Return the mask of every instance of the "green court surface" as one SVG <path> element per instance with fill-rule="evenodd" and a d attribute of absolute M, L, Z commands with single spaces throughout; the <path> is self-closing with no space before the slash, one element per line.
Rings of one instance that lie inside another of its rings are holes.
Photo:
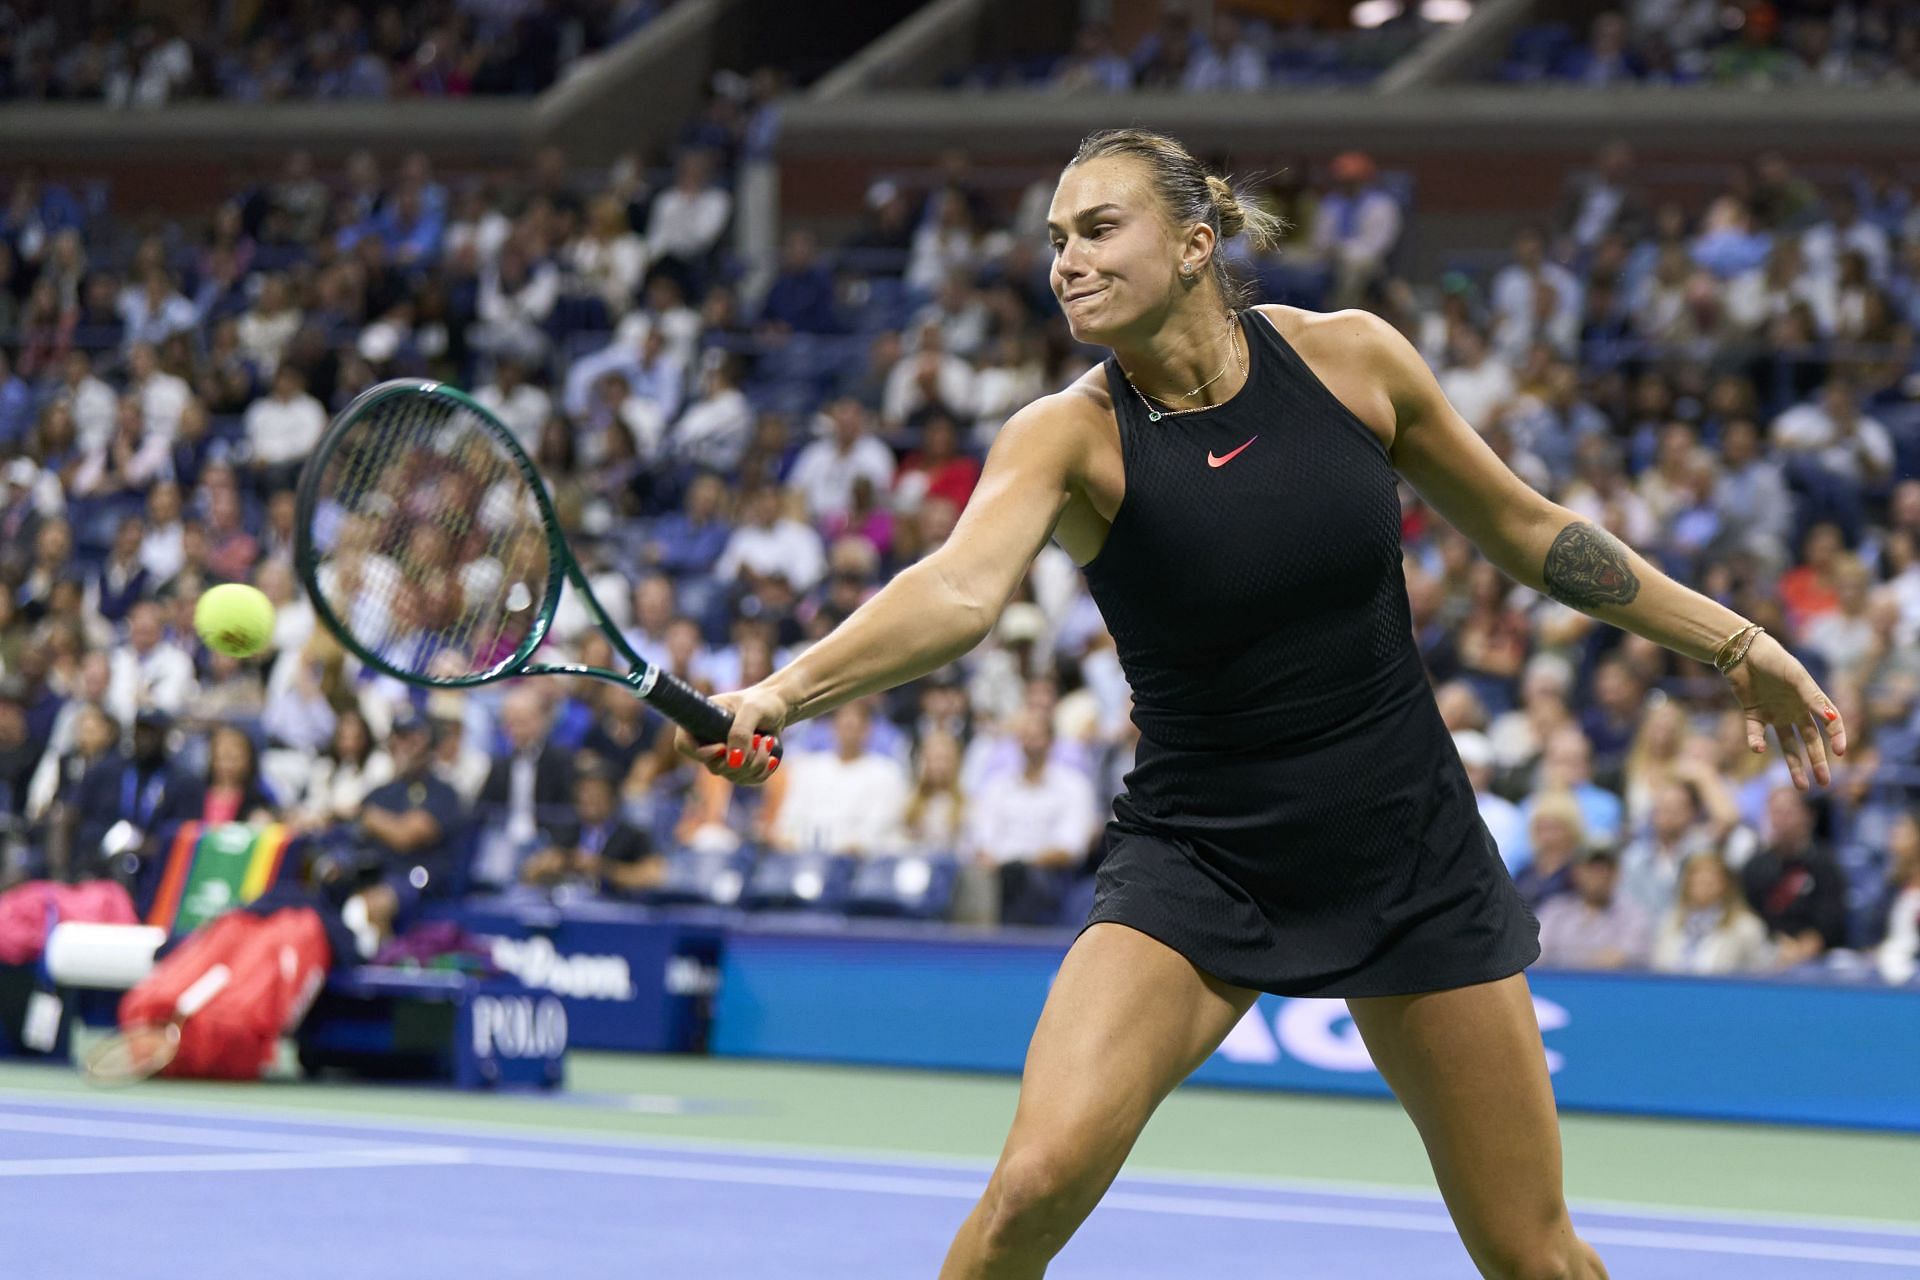
<path fill-rule="evenodd" d="M 91 1090 L 73 1071 L 51 1067 L 0 1063 L 0 1094 L 56 1099 L 82 1094 L 90 1104 L 190 1113 L 199 1108 L 343 1120 L 380 1120 L 417 1126 L 666 1142 L 713 1149 L 741 1148 L 991 1161 L 1014 1111 L 1017 1083 L 1009 1078 L 734 1060 L 576 1053 L 569 1061 L 569 1089 L 556 1095 L 458 1093 L 441 1089 L 279 1081 L 255 1085 L 151 1082 L 122 1091 Z M 1802 1218 L 1824 1217 L 1920 1225 L 1920 1136 L 1587 1115 L 1563 1116 L 1568 1198 L 1578 1202 Z M 1392 1103 L 1191 1087 L 1171 1096 L 1144 1134 L 1127 1169 L 1132 1173 L 1255 1178 L 1432 1190 L 1424 1155 L 1406 1117 Z"/>

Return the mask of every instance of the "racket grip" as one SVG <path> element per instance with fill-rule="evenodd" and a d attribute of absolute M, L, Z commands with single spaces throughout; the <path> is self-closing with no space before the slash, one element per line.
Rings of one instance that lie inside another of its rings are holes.
<path fill-rule="evenodd" d="M 726 742 L 730 733 L 734 717 L 730 712 L 705 697 L 670 672 L 660 671 L 647 700 L 669 718 L 688 730 L 703 746 Z M 777 741 L 771 751 L 772 758 L 780 759 L 784 753 Z"/>

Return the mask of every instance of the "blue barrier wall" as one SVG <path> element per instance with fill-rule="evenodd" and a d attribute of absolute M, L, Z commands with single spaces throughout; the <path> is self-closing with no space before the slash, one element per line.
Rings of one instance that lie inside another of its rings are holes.
<path fill-rule="evenodd" d="M 1718 1118 L 1920 1130 L 1920 991 L 1766 981 L 1535 971 L 1530 977 L 1558 1099 L 1567 1108 Z M 1016 1073 L 1066 942 L 1058 937 L 1007 940 L 883 932 L 831 935 L 748 928 L 729 930 L 710 1044 L 715 1053 Z M 1341 1001 L 1264 998 L 1195 1076 L 1196 1082 L 1386 1096 Z"/>
<path fill-rule="evenodd" d="M 557 907 L 542 900 L 501 897 L 445 906 L 437 913 L 487 940 L 493 962 L 534 991 L 558 995 L 565 1009 L 572 1047 L 639 1052 L 688 1052 L 704 1046 L 706 1001 L 713 987 L 724 930 L 717 919 L 694 914 L 667 914 L 625 904 L 588 901 Z"/>

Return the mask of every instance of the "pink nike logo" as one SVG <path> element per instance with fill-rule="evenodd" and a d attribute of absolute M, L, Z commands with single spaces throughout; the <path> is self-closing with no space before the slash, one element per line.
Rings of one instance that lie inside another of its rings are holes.
<path fill-rule="evenodd" d="M 1207 459 L 1210 467 L 1217 468 L 1224 465 L 1242 452 L 1258 438 L 1257 435 L 1224 456 L 1215 456 L 1210 450 Z"/>

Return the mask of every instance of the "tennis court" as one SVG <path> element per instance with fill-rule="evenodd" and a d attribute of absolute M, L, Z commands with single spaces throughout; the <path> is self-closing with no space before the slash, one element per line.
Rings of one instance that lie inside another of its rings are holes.
<path fill-rule="evenodd" d="M 145 1086 L 119 1093 L 87 1092 L 68 1071 L 22 1067 L 0 1069 L 0 1229 L 9 1244 L 7 1274 L 20 1277 L 228 1275 L 422 1277 L 681 1276 L 719 1279 L 931 1276 L 949 1236 L 981 1188 L 1015 1096 L 1011 1080 L 936 1074 L 580 1055 L 571 1095 L 490 1097 L 353 1085 Z M 1470 1278 L 1474 1274 L 1425 1175 L 1405 1118 L 1387 1104 L 1191 1089 L 1176 1094 L 1150 1128 L 1126 1174 L 1048 1274 L 1065 1278 L 1226 1276 Z M 1920 1273 L 1920 1138 L 1569 1116 L 1570 1184 L 1577 1222 L 1623 1280 L 1860 1280 Z"/>

